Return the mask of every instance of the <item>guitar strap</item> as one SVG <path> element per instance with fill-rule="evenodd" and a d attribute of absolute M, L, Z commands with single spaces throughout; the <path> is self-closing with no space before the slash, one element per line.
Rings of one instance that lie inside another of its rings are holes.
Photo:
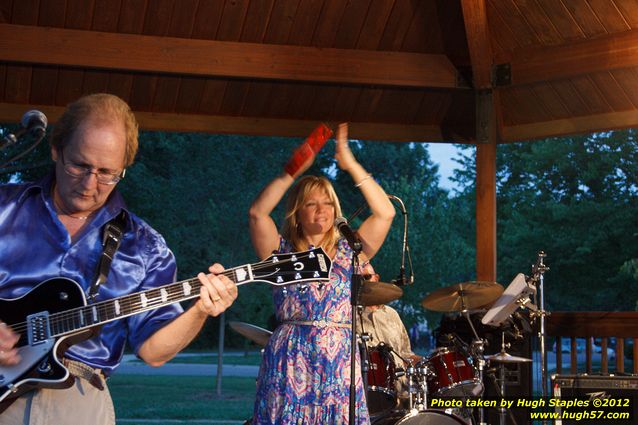
<path fill-rule="evenodd" d="M 122 209 L 119 214 L 108 222 L 104 227 L 103 240 L 103 250 L 94 279 L 89 292 L 88 299 L 89 303 L 94 302 L 100 285 L 106 282 L 110 269 L 111 262 L 116 252 L 120 245 L 126 222 L 127 213 Z"/>

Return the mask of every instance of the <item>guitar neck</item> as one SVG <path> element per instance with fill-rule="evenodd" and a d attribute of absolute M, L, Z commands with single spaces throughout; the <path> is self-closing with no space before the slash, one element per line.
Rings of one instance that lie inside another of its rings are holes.
<path fill-rule="evenodd" d="M 62 336 L 124 318 L 146 311 L 153 310 L 164 306 L 198 297 L 202 285 L 198 278 L 192 278 L 183 281 L 172 283 L 156 288 L 86 305 L 79 284 L 72 282 L 80 293 L 78 302 L 81 306 L 61 311 L 49 312 L 46 307 L 26 316 L 26 322 L 12 324 L 14 331 L 23 335 L 30 345 L 54 337 Z M 278 286 L 305 281 L 328 281 L 332 262 L 321 248 L 315 248 L 304 252 L 274 254 L 261 262 L 244 265 L 225 270 L 222 274 L 238 285 L 254 282 L 263 282 Z M 65 296 L 62 292 L 56 296 Z M 31 291 L 36 291 L 38 287 Z"/>
<path fill-rule="evenodd" d="M 101 325 L 111 321 L 128 317 L 146 311 L 157 309 L 161 307 L 195 298 L 199 296 L 202 285 L 198 278 L 191 278 L 186 280 L 169 284 L 159 287 L 109 300 L 99 302 L 49 315 L 47 320 L 51 335 L 56 337 L 75 332 L 83 329 Z M 226 270 L 222 273 L 237 285 L 240 285 L 254 281 L 252 277 L 252 266 L 248 264 Z"/>

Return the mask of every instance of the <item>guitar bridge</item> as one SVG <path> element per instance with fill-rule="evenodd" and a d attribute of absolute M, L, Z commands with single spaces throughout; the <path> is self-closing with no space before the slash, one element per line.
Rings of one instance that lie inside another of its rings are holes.
<path fill-rule="evenodd" d="M 26 316 L 27 326 L 27 332 L 29 345 L 31 346 L 45 342 L 50 338 L 49 315 L 50 314 L 46 311 Z"/>

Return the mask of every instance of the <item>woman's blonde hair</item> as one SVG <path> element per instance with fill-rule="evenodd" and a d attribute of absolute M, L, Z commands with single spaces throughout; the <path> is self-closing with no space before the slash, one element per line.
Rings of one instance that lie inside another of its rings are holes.
<path fill-rule="evenodd" d="M 341 209 L 339 201 L 335 191 L 330 181 L 324 177 L 321 177 L 308 175 L 303 177 L 292 187 L 287 196 L 285 220 L 281 230 L 282 236 L 292 244 L 294 249 L 299 251 L 309 249 L 308 243 L 304 237 L 301 226 L 297 219 L 297 213 L 301 208 L 312 191 L 318 189 L 324 192 L 334 204 L 334 211 L 335 215 L 333 219 L 341 215 Z M 328 251 L 335 245 L 339 238 L 339 232 L 333 227 L 323 238 L 320 245 L 324 250 Z"/>

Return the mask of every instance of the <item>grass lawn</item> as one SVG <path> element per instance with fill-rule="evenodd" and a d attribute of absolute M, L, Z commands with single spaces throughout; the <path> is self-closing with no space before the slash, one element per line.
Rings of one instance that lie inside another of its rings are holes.
<path fill-rule="evenodd" d="M 169 363 L 192 364 L 212 364 L 217 365 L 218 359 L 218 355 L 208 354 L 179 356 L 172 359 Z M 261 362 L 261 355 L 252 353 L 251 354 L 238 356 L 223 356 L 223 364 L 232 365 L 250 365 L 259 366 Z M 137 359 L 131 361 L 142 363 L 144 361 L 138 359 Z"/>
<path fill-rule="evenodd" d="M 126 419 L 167 419 L 171 420 L 216 419 L 247 420 L 252 414 L 255 392 L 255 378 L 223 377 L 222 395 L 217 396 L 215 377 L 147 375 L 115 375 L 109 380 L 109 386 L 114 402 L 117 418 Z M 134 422 L 127 421 L 125 425 L 134 425 Z"/>

